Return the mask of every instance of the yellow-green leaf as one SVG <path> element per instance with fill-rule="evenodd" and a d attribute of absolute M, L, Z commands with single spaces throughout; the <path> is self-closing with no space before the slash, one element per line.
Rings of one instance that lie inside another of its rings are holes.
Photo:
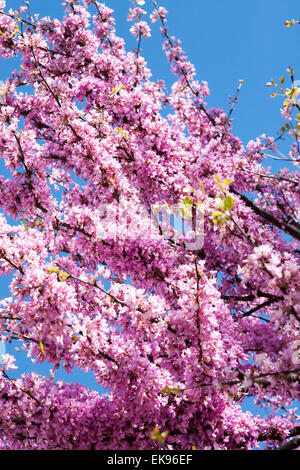
<path fill-rule="evenodd" d="M 297 99 L 297 98 L 299 94 L 299 88 L 295 87 L 291 90 L 290 94 L 290 98 L 293 100 Z"/>
<path fill-rule="evenodd" d="M 224 198 L 223 205 L 225 210 L 231 210 L 234 206 L 235 205 L 235 201 L 233 197 L 231 196 L 227 196 Z"/>
<path fill-rule="evenodd" d="M 185 198 L 183 202 L 185 205 L 191 205 L 193 204 L 193 200 L 192 198 L 188 196 L 188 197 Z"/>
<path fill-rule="evenodd" d="M 44 345 L 41 339 L 39 342 L 39 343 L 42 355 L 44 358 Z"/>
<path fill-rule="evenodd" d="M 295 24 L 296 22 L 294 18 L 290 20 L 286 20 L 284 23 L 285 26 L 288 27 L 289 27 Z"/>
<path fill-rule="evenodd" d="M 68 273 L 61 271 L 58 272 L 58 277 L 59 281 L 64 282 L 68 281 L 66 280 L 71 276 Z"/>
<path fill-rule="evenodd" d="M 226 186 L 226 185 L 230 185 L 233 181 L 233 180 L 229 178 L 225 178 L 222 182 L 222 184 Z"/>
<path fill-rule="evenodd" d="M 204 207 L 202 202 L 199 200 L 197 203 L 197 208 L 203 215 L 205 212 Z"/>
<path fill-rule="evenodd" d="M 219 217 L 223 215 L 224 214 L 220 211 L 217 210 L 212 213 L 212 217 Z"/>
<path fill-rule="evenodd" d="M 120 127 L 116 127 L 115 130 L 116 135 L 120 135 L 124 138 L 126 138 L 129 134 L 129 132 L 125 130 L 124 130 Z"/>
<path fill-rule="evenodd" d="M 205 192 L 204 189 L 204 187 L 202 181 L 199 181 L 199 185 L 203 192 Z"/>
<path fill-rule="evenodd" d="M 224 212 L 218 211 L 214 211 L 212 214 L 212 220 L 213 224 L 219 226 L 226 225 L 228 220 L 228 218 L 225 214 Z"/>
<path fill-rule="evenodd" d="M 162 444 L 166 443 L 165 442 L 165 440 L 168 434 L 168 431 L 166 431 L 160 432 L 158 427 L 155 427 L 152 432 L 150 436 L 151 440 L 154 440 Z"/>
<path fill-rule="evenodd" d="M 179 202 L 179 212 L 181 217 L 185 220 L 189 219 L 192 217 L 192 213 L 193 199 L 189 196 L 184 199 L 184 200 Z"/>
<path fill-rule="evenodd" d="M 180 210 L 180 215 L 182 219 L 187 220 L 191 218 L 192 216 L 192 211 L 188 209 L 185 207 L 181 207 Z"/>
<path fill-rule="evenodd" d="M 219 197 L 219 196 L 215 198 L 215 201 L 218 206 L 223 210 L 225 210 L 224 205 L 224 199 L 223 197 Z"/>
<path fill-rule="evenodd" d="M 54 273 L 55 273 L 59 271 L 57 267 L 52 267 L 48 269 L 47 270 L 46 272 L 49 274 Z"/>
<path fill-rule="evenodd" d="M 117 93 L 121 90 L 127 88 L 123 85 L 119 85 L 121 86 L 116 87 L 118 88 L 114 87 L 111 92 L 112 94 Z"/>
<path fill-rule="evenodd" d="M 163 388 L 160 393 L 165 394 L 168 396 L 171 396 L 169 395 L 173 394 L 177 396 L 181 393 L 181 389 L 178 387 L 171 387 L 167 386 Z"/>

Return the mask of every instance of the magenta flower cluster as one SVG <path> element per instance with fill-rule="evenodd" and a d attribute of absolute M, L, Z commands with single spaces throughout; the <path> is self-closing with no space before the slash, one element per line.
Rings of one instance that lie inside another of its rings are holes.
<path fill-rule="evenodd" d="M 20 66 L 5 83 L 0 114 L 0 155 L 10 176 L 0 175 L 0 275 L 11 275 L 10 296 L 0 302 L 0 341 L 20 341 L 32 361 L 47 361 L 52 367 L 50 379 L 31 373 L 14 379 L 8 374 L 18 365 L 9 353 L 0 357 L 0 448 L 5 449 L 254 449 L 264 442 L 267 447 L 277 447 L 294 435 L 299 423 L 294 403 L 299 397 L 300 348 L 299 237 L 299 173 L 284 168 L 275 176 L 261 164 L 265 154 L 276 149 L 275 139 L 262 136 L 245 146 L 231 131 L 231 122 L 224 110 L 208 109 L 205 100 L 209 94 L 207 83 L 196 81 L 194 69 L 177 39 L 169 35 L 165 9 L 154 4 L 151 22 L 160 21 L 167 59 L 177 79 L 168 93 L 162 81 L 155 82 L 139 47 L 152 34 L 142 5 L 130 11 L 131 32 L 137 38 L 138 50 L 126 52 L 124 40 L 117 36 L 112 9 L 94 0 L 66 0 L 63 20 L 34 17 L 28 9 L 6 10 L 4 1 L 0 2 L 0 57 L 20 57 Z M 187 249 L 184 237 L 170 227 L 167 232 L 158 216 L 156 224 L 151 214 L 161 208 L 192 222 L 197 210 L 205 216 L 203 246 L 197 250 Z M 106 393 L 102 395 L 83 386 L 55 381 L 56 369 L 91 371 Z M 255 416 L 240 407 L 249 395 L 257 405 L 269 406 L 272 415 Z M 104 206 L 114 216 L 103 226 Z M 120 200 L 127 217 L 119 224 Z M 299 158 L 299 146 L 292 144 L 293 159 Z M 163 110 L 167 104 L 171 112 L 166 118 Z"/>

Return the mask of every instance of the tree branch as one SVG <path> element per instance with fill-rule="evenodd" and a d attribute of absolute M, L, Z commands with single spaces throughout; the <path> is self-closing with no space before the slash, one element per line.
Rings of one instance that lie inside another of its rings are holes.
<path fill-rule="evenodd" d="M 249 207 L 258 215 L 265 220 L 271 224 L 282 230 L 283 230 L 294 238 L 300 241 L 300 231 L 283 221 L 278 220 L 274 215 L 270 213 L 259 207 L 255 204 L 246 196 L 231 188 L 231 192 L 239 196 L 246 204 Z"/>
<path fill-rule="evenodd" d="M 282 445 L 275 449 L 275 450 L 279 450 L 284 451 L 298 449 L 296 448 L 300 447 L 300 437 L 295 437 L 290 440 L 282 444 Z"/>

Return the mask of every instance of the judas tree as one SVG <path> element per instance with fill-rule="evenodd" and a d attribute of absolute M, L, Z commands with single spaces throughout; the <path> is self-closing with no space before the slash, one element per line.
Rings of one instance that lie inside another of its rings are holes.
<path fill-rule="evenodd" d="M 263 136 L 245 145 L 232 133 L 231 115 L 242 81 L 229 112 L 207 107 L 208 85 L 195 79 L 195 71 L 181 47 L 181 42 L 169 34 L 165 9 L 153 1 L 152 22 L 160 21 L 164 52 L 177 79 L 168 93 L 162 81 L 154 82 L 141 52 L 141 42 L 151 34 L 141 0 L 130 9 L 131 32 L 137 39 L 137 50 L 126 52 L 124 41 L 116 35 L 112 9 L 94 0 L 65 0 L 65 14 L 61 21 L 31 14 L 28 2 L 15 11 L 0 3 L 0 53 L 2 58 L 19 57 L 19 67 L 1 86 L 0 133 L 0 153 L 6 169 L 0 180 L 0 273 L 10 276 L 10 296 L 0 302 L 0 340 L 21 343 L 33 360 L 52 364 L 50 378 L 32 373 L 13 378 L 9 369 L 15 368 L 15 358 L 9 354 L 2 355 L 0 386 L 0 436 L 2 449 L 253 449 L 265 442 L 266 447 L 287 449 L 299 446 L 299 426 L 295 403 L 299 398 L 300 297 L 299 288 L 299 173 L 285 168 L 274 174 L 262 164 L 266 154 L 278 159 L 278 146 L 283 134 L 293 139 L 287 158 L 296 165 L 299 161 L 299 100 L 293 70 L 289 68 L 289 88 L 284 87 L 284 78 L 269 83 L 283 99 L 282 113 L 286 123 L 277 139 Z M 60 368 L 70 372 L 74 368 L 92 372 L 100 390 L 56 380 L 55 371 Z M 241 406 L 247 396 L 273 411 L 267 416 L 255 416 Z"/>

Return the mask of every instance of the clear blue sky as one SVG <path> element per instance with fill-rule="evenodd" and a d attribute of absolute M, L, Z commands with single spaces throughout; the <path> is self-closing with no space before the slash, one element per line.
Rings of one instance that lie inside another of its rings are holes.
<path fill-rule="evenodd" d="M 296 25 L 290 29 L 283 26 L 284 21 L 293 18 L 300 19 L 300 3 L 294 0 L 254 0 L 250 1 L 234 0 L 215 0 L 209 2 L 205 0 L 162 0 L 157 2 L 168 9 L 169 13 L 168 17 L 169 31 L 182 40 L 182 46 L 197 69 L 197 78 L 208 82 L 211 93 L 208 103 L 212 106 L 229 110 L 228 95 L 234 95 L 239 79 L 245 79 L 240 95 L 240 101 L 234 112 L 234 132 L 245 143 L 263 133 L 273 136 L 283 123 L 280 114 L 281 99 L 270 99 L 270 88 L 266 88 L 265 83 L 272 77 L 277 80 L 283 75 L 287 78 L 286 68 L 290 65 L 295 71 L 295 78 L 300 79 L 298 36 L 300 28 Z M 142 53 L 147 60 L 153 74 L 153 79 L 165 79 L 167 86 L 171 85 L 174 78 L 170 72 L 164 54 L 161 50 L 161 41 L 159 25 L 152 25 L 152 38 L 142 40 Z M 107 0 L 106 4 L 114 9 L 117 22 L 117 33 L 126 39 L 128 51 L 136 47 L 136 41 L 128 32 L 131 23 L 126 22 L 128 10 L 131 5 L 129 0 Z M 32 11 L 42 16 L 61 17 L 63 10 L 60 0 L 31 0 Z M 34 365 L 20 352 L 15 352 L 10 345 L 6 350 L 15 354 L 19 368 L 15 375 L 32 368 L 47 375 L 48 371 L 46 364 Z M 69 381 L 79 381 L 91 387 L 96 387 L 94 378 L 78 371 L 69 376 L 59 372 L 56 376 Z M 0 80 L 6 80 L 13 69 L 18 67 L 16 60 L 5 61 L 0 59 Z M 0 298 L 9 296 L 7 279 L 0 279 Z M 16 8 L 21 5 L 21 0 L 7 0 L 7 7 Z M 152 9 L 152 0 L 147 0 L 143 8 L 150 13 Z M 280 167 L 272 162 L 268 162 L 275 169 Z M 287 150 L 284 144 L 282 150 Z"/>

